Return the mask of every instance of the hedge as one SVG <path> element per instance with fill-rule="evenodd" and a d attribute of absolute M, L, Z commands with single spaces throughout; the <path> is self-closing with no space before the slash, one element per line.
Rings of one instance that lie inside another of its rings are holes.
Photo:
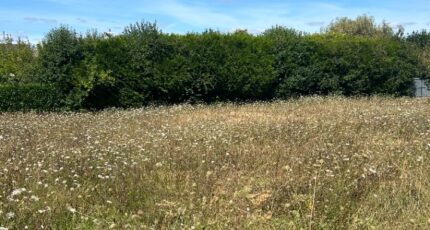
<path fill-rule="evenodd" d="M 263 34 L 256 35 L 240 30 L 230 33 L 208 30 L 202 33 L 176 34 L 168 34 L 161 32 L 155 24 L 142 22 L 127 27 L 124 32 L 118 35 L 89 34 L 84 37 L 68 27 L 60 27 L 49 32 L 41 44 L 37 45 L 37 54 L 34 58 L 29 79 L 21 77 L 13 78 L 4 78 L 0 83 L 0 111 L 32 110 L 83 109 L 102 109 L 112 107 L 138 107 L 150 104 L 170 104 L 187 102 L 243 101 L 282 99 L 310 95 L 343 95 L 347 96 L 374 95 L 412 96 L 414 91 L 413 79 L 417 77 L 424 78 L 429 75 L 430 34 L 424 32 L 412 35 L 408 38 L 396 36 L 362 36 L 334 33 L 305 34 L 299 31 L 278 26 L 267 30 Z M 36 82 L 39 84 L 23 84 L 26 82 Z M 5 58 L 0 55 L 0 61 Z M 7 69 L 5 73 L 12 71 Z"/>
<path fill-rule="evenodd" d="M 40 111 L 48 111 L 57 110 L 62 107 L 61 97 L 58 92 L 57 88 L 52 85 L 34 84 L 4 84 L 0 86 L 0 111 L 27 111 L 31 110 Z"/>

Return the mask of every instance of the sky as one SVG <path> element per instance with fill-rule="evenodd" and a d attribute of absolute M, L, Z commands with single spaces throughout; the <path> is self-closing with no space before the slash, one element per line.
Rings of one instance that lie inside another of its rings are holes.
<path fill-rule="evenodd" d="M 156 23 L 163 32 L 174 33 L 201 32 L 208 28 L 229 32 L 239 29 L 245 29 L 253 33 L 259 33 L 275 25 L 281 25 L 308 32 L 317 32 L 337 17 L 347 17 L 354 18 L 359 15 L 367 14 L 374 17 L 377 22 L 385 20 L 393 26 L 403 25 L 408 33 L 414 30 L 430 29 L 430 0 L 296 0 L 186 0 L 27 0 L 0 0 L 0 32 L 4 32 L 15 37 L 23 37 L 34 43 L 41 41 L 46 33 L 51 29 L 63 25 L 67 25 L 82 33 L 95 28 L 100 32 L 105 32 L 110 30 L 114 33 L 121 33 L 127 25 L 143 20 Z"/>

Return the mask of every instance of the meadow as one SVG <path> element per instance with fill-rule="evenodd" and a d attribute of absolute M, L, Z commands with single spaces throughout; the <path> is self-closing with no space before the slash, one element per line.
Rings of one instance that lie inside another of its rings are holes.
<path fill-rule="evenodd" d="M 321 229 L 430 229 L 430 99 L 372 97 L 368 98 L 309 97 L 294 100 L 244 104 L 225 103 L 208 105 L 183 105 L 151 107 L 124 110 L 110 109 L 99 112 L 63 113 L 0 113 L 0 229 Z"/>

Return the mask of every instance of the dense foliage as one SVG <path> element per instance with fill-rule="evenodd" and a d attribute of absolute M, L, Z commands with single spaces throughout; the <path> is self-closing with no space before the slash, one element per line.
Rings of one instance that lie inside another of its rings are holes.
<path fill-rule="evenodd" d="M 51 30 L 36 48 L 22 41 L 14 42 L 9 38 L 1 42 L 0 73 L 0 84 L 19 84 L 39 83 L 45 85 L 51 85 L 57 89 L 60 103 L 68 109 L 93 108 L 98 109 L 110 107 L 137 107 L 150 104 L 187 102 L 240 101 L 268 100 L 318 94 L 324 95 L 337 94 L 346 96 L 381 94 L 400 96 L 411 95 L 414 89 L 413 77 L 425 77 L 430 64 L 428 57 L 430 44 L 429 34 L 425 31 L 417 32 L 405 37 L 402 30 L 395 32 L 386 22 L 378 26 L 371 17 L 361 16 L 354 20 L 342 18 L 336 20 L 318 34 L 307 34 L 279 26 L 273 27 L 258 35 L 253 35 L 244 30 L 226 33 L 210 30 L 200 33 L 191 33 L 184 35 L 162 33 L 155 24 L 143 22 L 130 25 L 119 35 L 92 33 L 85 35 L 79 35 L 71 28 L 64 26 Z"/>
<path fill-rule="evenodd" d="M 33 64 L 35 60 L 34 50 L 32 46 L 28 42 L 21 40 L 14 41 L 9 35 L 3 34 L 2 38 L 0 38 L 0 84 L 7 82 L 12 83 L 29 81 L 31 78 L 31 73 L 33 70 Z"/>
<path fill-rule="evenodd" d="M 49 85 L 33 84 L 27 83 L 29 84 L 4 84 L 0 85 L 0 111 L 27 111 L 31 110 L 44 111 L 48 111 L 57 110 L 63 107 L 63 106 L 60 100 L 61 97 L 56 87 Z"/>

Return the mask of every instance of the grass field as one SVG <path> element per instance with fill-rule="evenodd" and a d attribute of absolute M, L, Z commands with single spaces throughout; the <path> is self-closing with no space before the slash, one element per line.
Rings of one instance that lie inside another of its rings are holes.
<path fill-rule="evenodd" d="M 430 229 L 430 100 L 406 98 L 395 99 L 378 97 L 357 99 L 313 97 L 285 102 L 259 103 L 240 105 L 231 104 L 159 107 L 134 110 L 110 110 L 96 113 L 50 114 L 22 113 L 8 113 L 0 115 L 0 227 L 11 229 L 162 229 L 425 229 Z"/>

